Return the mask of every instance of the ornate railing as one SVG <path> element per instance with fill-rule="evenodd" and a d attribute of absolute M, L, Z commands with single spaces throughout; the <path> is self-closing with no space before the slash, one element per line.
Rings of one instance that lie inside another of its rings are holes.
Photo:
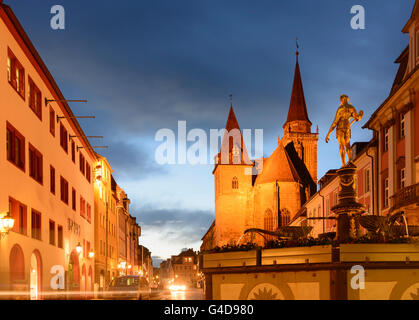
<path fill-rule="evenodd" d="M 414 185 L 408 186 L 399 190 L 396 194 L 391 197 L 391 211 L 393 211 L 405 206 L 413 204 L 419 203 L 419 183 Z"/>

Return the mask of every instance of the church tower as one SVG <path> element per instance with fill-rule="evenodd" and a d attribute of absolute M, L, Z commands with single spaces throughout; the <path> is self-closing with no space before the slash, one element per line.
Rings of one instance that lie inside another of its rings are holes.
<path fill-rule="evenodd" d="M 307 168 L 315 184 L 317 184 L 317 151 L 318 129 L 316 133 L 311 133 L 311 128 L 312 124 L 308 116 L 301 76 L 298 58 L 300 52 L 296 51 L 296 62 L 293 85 L 287 120 L 283 126 L 284 132 L 284 136 L 282 140 L 284 147 L 293 142 L 295 149 Z"/>
<path fill-rule="evenodd" d="M 220 152 L 216 157 L 215 167 L 213 171 L 215 182 L 215 233 L 214 246 L 222 246 L 228 244 L 235 244 L 243 234 L 249 223 L 248 218 L 251 214 L 253 210 L 253 198 L 250 196 L 252 192 L 252 175 L 250 174 L 253 164 L 250 160 L 244 142 L 233 108 L 231 104 L 225 131 L 223 138 Z"/>

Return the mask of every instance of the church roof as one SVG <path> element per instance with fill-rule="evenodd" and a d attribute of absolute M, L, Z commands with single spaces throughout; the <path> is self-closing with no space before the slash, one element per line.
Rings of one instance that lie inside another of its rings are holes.
<path fill-rule="evenodd" d="M 300 178 L 297 172 L 282 143 L 280 143 L 276 149 L 268 159 L 264 159 L 263 164 L 262 173 L 258 175 L 256 179 L 255 184 L 267 183 L 276 181 L 283 182 L 299 182 Z"/>
<path fill-rule="evenodd" d="M 246 145 L 245 147 L 243 136 L 242 136 L 238 122 L 234 112 L 232 104 L 231 104 L 229 113 L 225 129 L 226 129 L 223 138 L 221 146 L 220 155 L 223 150 L 228 150 L 229 153 L 231 153 L 234 145 L 234 141 L 233 137 L 229 134 L 232 130 L 236 129 L 240 135 L 240 139 L 241 143 L 240 147 L 241 155 L 241 164 L 250 164 L 250 159 L 247 152 Z"/>
<path fill-rule="evenodd" d="M 298 60 L 298 51 L 297 54 L 297 58 L 294 76 L 294 80 L 289 108 L 288 114 L 286 122 L 284 125 L 284 128 L 288 122 L 301 120 L 309 122 L 311 125 L 311 121 L 309 120 L 306 105 L 303 87 L 302 83 L 300 70 Z"/>

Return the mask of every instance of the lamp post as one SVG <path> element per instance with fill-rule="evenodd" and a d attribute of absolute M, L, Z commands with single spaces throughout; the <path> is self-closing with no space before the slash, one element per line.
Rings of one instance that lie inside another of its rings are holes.
<path fill-rule="evenodd" d="M 15 220 L 11 215 L 10 212 L 5 213 L 0 219 L 0 234 L 1 238 L 5 237 L 12 228 L 13 228 Z"/>

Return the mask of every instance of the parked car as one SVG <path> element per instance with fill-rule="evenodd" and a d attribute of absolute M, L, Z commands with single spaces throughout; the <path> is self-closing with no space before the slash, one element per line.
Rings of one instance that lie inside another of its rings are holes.
<path fill-rule="evenodd" d="M 150 286 L 146 278 L 132 275 L 122 276 L 113 279 L 111 283 L 108 290 L 111 292 L 110 297 L 114 299 L 121 299 L 125 300 L 132 299 L 141 300 L 146 299 L 150 299 L 151 291 Z"/>

